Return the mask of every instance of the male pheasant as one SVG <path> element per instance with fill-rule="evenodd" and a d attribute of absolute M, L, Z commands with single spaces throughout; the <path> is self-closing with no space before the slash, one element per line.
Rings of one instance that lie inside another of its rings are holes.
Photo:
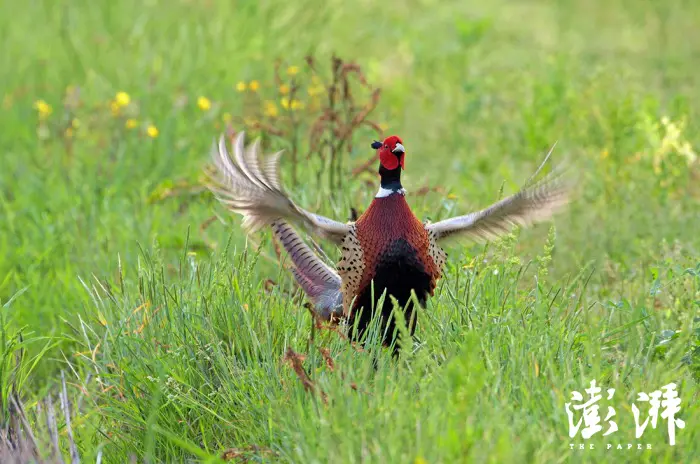
<path fill-rule="evenodd" d="M 441 246 L 447 239 L 461 238 L 482 241 L 497 238 L 508 232 L 513 225 L 526 226 L 548 219 L 568 202 L 569 187 L 555 171 L 538 182 L 530 182 L 517 193 L 477 212 L 432 223 L 420 221 L 410 209 L 399 177 L 405 165 L 406 150 L 400 137 L 392 136 L 371 145 L 378 153 L 380 184 L 377 194 L 367 209 L 357 220 L 344 223 L 314 214 L 299 207 L 287 196 L 279 182 L 278 171 L 279 151 L 261 161 L 259 140 L 246 147 L 242 131 L 235 137 L 231 159 L 223 136 L 212 152 L 218 175 L 210 188 L 223 204 L 244 217 L 243 227 L 250 234 L 268 225 L 290 255 L 296 280 L 314 304 L 319 317 L 326 320 L 345 319 L 352 328 L 356 325 L 352 340 L 361 340 L 374 314 L 372 310 L 381 312 L 382 343 L 388 347 L 396 338 L 391 295 L 403 309 L 410 335 L 414 335 L 415 327 L 412 291 L 421 306 L 432 296 L 446 260 L 446 255 Z M 299 224 L 315 235 L 333 242 L 341 249 L 341 258 L 337 265 L 337 273 L 323 262 L 303 241 L 290 224 Z M 386 294 L 382 307 L 377 303 L 385 290 Z"/>

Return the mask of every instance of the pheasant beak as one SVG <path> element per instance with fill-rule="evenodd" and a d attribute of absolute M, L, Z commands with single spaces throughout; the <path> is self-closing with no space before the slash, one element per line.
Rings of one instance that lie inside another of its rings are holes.
<path fill-rule="evenodd" d="M 391 151 L 396 155 L 400 155 L 405 153 L 405 150 L 404 146 L 400 143 L 396 143 L 395 148 Z"/>
<path fill-rule="evenodd" d="M 392 153 L 398 157 L 401 168 L 404 169 L 404 162 L 405 150 L 404 146 L 400 143 L 396 142 L 395 147 L 392 151 Z"/>

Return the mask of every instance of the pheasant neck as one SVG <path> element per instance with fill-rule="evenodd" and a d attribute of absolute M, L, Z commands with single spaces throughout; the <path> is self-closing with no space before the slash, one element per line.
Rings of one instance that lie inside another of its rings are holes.
<path fill-rule="evenodd" d="M 400 166 L 393 170 L 389 170 L 380 165 L 379 172 L 381 180 L 379 190 L 375 198 L 383 198 L 397 193 L 403 195 L 406 193 L 402 186 L 400 180 L 401 170 Z"/>

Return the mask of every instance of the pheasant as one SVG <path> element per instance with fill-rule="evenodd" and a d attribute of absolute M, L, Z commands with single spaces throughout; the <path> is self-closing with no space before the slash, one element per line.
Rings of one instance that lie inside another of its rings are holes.
<path fill-rule="evenodd" d="M 395 135 L 371 144 L 378 154 L 380 185 L 378 191 L 368 208 L 355 221 L 341 222 L 318 215 L 301 208 L 290 199 L 280 184 L 278 166 L 281 151 L 261 159 L 259 139 L 246 147 L 244 133 L 240 132 L 233 141 L 231 157 L 223 137 L 213 146 L 212 155 L 217 171 L 210 188 L 219 201 L 230 210 L 244 216 L 242 226 L 248 234 L 269 226 L 291 258 L 295 278 L 314 305 L 318 316 L 325 320 L 343 320 L 356 329 L 350 340 L 361 341 L 375 313 L 379 310 L 382 344 L 392 346 L 397 338 L 392 296 L 403 310 L 410 337 L 415 334 L 414 299 L 423 307 L 429 297 L 433 295 L 447 257 L 442 245 L 450 240 L 465 239 L 481 242 L 497 238 L 509 232 L 513 226 L 528 226 L 548 219 L 568 203 L 570 189 L 560 172 L 554 171 L 538 182 L 531 182 L 548 160 L 549 155 L 520 191 L 480 211 L 435 222 L 422 222 L 415 216 L 406 200 L 406 192 L 401 183 L 401 173 L 405 166 L 406 151 L 401 138 Z M 291 224 L 302 226 L 313 235 L 334 243 L 342 252 L 336 271 L 323 262 L 301 239 Z M 385 296 L 381 307 L 379 301 L 385 291 Z"/>

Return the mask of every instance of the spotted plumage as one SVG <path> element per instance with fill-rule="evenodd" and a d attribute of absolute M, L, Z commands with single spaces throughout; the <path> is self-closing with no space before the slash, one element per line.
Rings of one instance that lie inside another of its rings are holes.
<path fill-rule="evenodd" d="M 340 275 L 343 282 L 342 286 L 344 315 L 347 315 L 349 309 L 353 303 L 353 299 L 357 294 L 361 284 L 366 265 L 364 252 L 360 241 L 357 234 L 356 225 L 353 224 L 350 228 L 341 245 L 341 258 L 337 265 L 338 274 Z"/>
<path fill-rule="evenodd" d="M 430 224 L 425 222 L 424 227 L 427 231 L 429 244 L 428 254 L 436 265 L 438 269 L 442 269 L 446 262 L 447 258 L 447 253 L 443 249 L 437 242 L 437 233 L 426 226 Z"/>
<path fill-rule="evenodd" d="M 379 191 L 366 211 L 354 221 L 343 223 L 308 212 L 295 204 L 283 190 L 278 175 L 279 152 L 261 161 L 259 157 L 259 141 L 244 147 L 244 134 L 240 133 L 233 142 L 234 157 L 230 156 L 223 138 L 212 151 L 218 174 L 210 187 L 223 204 L 244 217 L 243 227 L 251 233 L 268 225 L 291 259 L 293 276 L 314 305 L 318 317 L 327 320 L 343 319 L 358 330 L 350 338 L 357 341 L 364 334 L 373 315 L 379 311 L 385 346 L 395 341 L 395 320 L 390 316 L 393 309 L 392 298 L 404 309 L 411 336 L 415 329 L 415 311 L 412 293 L 421 306 L 433 295 L 447 258 L 442 245 L 450 240 L 463 239 L 482 241 L 494 239 L 510 231 L 513 226 L 526 226 L 548 219 L 569 201 L 569 186 L 559 171 L 555 170 L 541 181 L 531 183 L 548 158 L 520 191 L 481 211 L 432 223 L 422 223 L 410 209 L 399 177 L 405 166 L 405 149 L 400 138 L 394 135 L 372 145 L 378 154 L 380 182 Z M 298 224 L 312 234 L 331 241 L 340 248 L 341 255 L 336 272 L 305 244 L 290 223 Z M 387 294 L 382 307 L 376 307 L 383 292 Z"/>

